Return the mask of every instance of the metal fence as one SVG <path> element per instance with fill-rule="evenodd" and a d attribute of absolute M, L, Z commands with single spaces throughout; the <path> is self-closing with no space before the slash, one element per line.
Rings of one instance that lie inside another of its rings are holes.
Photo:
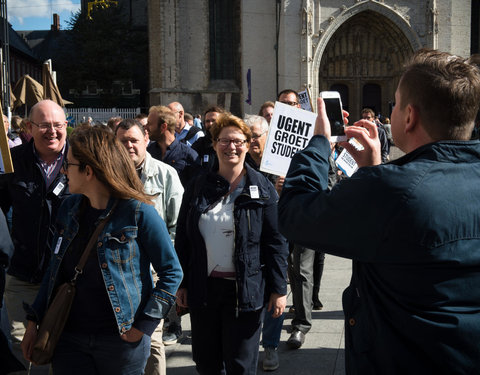
<path fill-rule="evenodd" d="M 74 125 L 74 126 L 89 120 L 90 116 L 94 122 L 97 121 L 105 123 L 112 117 L 133 118 L 140 113 L 140 108 L 66 108 L 66 114 L 69 124 Z"/>

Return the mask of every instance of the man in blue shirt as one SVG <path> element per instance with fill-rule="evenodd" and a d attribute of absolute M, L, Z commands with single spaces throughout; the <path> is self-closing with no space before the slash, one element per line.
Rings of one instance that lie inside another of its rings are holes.
<path fill-rule="evenodd" d="M 147 150 L 153 157 L 170 165 L 177 171 L 181 181 L 184 186 L 187 182 L 182 173 L 187 165 L 198 164 L 198 154 L 190 147 L 178 140 L 175 136 L 175 129 L 177 122 L 174 112 L 165 106 L 152 106 L 149 111 L 148 119 L 146 127 L 148 131 L 150 139 L 155 141 L 148 146 Z"/>
<path fill-rule="evenodd" d="M 195 126 L 190 125 L 185 121 L 184 114 L 184 109 L 182 105 L 178 102 L 171 102 L 168 106 L 176 117 L 175 135 L 176 139 L 182 142 L 191 147 L 199 138 L 205 135 L 200 129 Z"/>

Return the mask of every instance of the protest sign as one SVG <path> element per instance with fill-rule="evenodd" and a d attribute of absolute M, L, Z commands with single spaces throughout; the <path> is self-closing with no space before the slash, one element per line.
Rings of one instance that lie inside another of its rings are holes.
<path fill-rule="evenodd" d="M 272 119 L 270 123 L 269 131 L 260 167 L 260 170 L 274 175 L 285 176 L 288 170 L 293 155 L 298 151 L 304 149 L 313 135 L 317 114 L 278 102 L 276 102 Z"/>
<path fill-rule="evenodd" d="M 8 144 L 8 140 L 3 121 L 3 113 L 0 104 L 0 117 L 1 121 L 2 129 L 0 129 L 0 148 L 2 159 L 2 172 L 9 173 L 13 173 L 13 166 L 10 151 Z"/>
<path fill-rule="evenodd" d="M 336 165 L 341 169 L 346 176 L 350 177 L 358 170 L 358 166 L 356 162 L 350 153 L 345 149 L 340 153 L 336 161 Z"/>
<path fill-rule="evenodd" d="M 307 111 L 313 112 L 312 106 L 311 104 L 310 95 L 308 89 L 303 90 L 305 91 L 298 92 L 299 96 L 299 101 L 301 108 Z"/>

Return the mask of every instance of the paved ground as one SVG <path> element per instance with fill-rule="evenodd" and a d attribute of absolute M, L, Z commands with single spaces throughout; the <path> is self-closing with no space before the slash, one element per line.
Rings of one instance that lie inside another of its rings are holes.
<path fill-rule="evenodd" d="M 327 255 L 320 293 L 320 298 L 324 306 L 324 310 L 313 312 L 313 326 L 311 330 L 306 336 L 305 344 L 298 350 L 289 350 L 285 343 L 289 336 L 291 318 L 287 315 L 284 324 L 279 348 L 280 362 L 280 368 L 273 373 L 280 375 L 286 374 L 307 375 L 312 374 L 341 375 L 345 374 L 344 365 L 344 337 L 343 316 L 341 300 L 342 292 L 349 283 L 351 274 L 351 261 L 345 259 Z M 182 324 L 184 331 L 184 339 L 175 345 L 167 347 L 167 375 L 179 375 L 196 374 L 194 364 L 191 357 L 190 322 L 188 315 L 182 318 Z M 263 349 L 261 349 L 258 373 L 262 373 L 261 364 L 263 357 Z M 291 305 L 291 295 L 289 295 L 287 307 Z"/>
<path fill-rule="evenodd" d="M 344 338 L 343 315 L 341 299 L 342 292 L 349 283 L 351 275 L 351 261 L 346 259 L 327 255 L 320 293 L 320 298 L 325 308 L 318 312 L 313 312 L 313 327 L 307 335 L 305 344 L 299 350 L 289 350 L 285 343 L 289 337 L 291 317 L 287 316 L 285 320 L 279 348 L 280 368 L 273 373 L 280 375 L 288 374 L 303 375 L 317 374 L 332 375 L 344 375 Z M 167 375 L 184 375 L 196 373 L 191 356 L 190 323 L 188 314 L 181 320 L 185 335 L 181 342 L 166 348 L 167 362 Z M 390 160 L 395 160 L 405 154 L 393 145 L 390 154 Z M 263 358 L 263 349 L 261 348 L 258 373 L 262 373 L 261 362 Z M 287 309 L 292 303 L 292 297 L 289 293 Z"/>

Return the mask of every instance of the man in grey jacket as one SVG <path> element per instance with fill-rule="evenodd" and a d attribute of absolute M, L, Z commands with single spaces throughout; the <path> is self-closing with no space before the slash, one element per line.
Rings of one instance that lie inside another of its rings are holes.
<path fill-rule="evenodd" d="M 153 200 L 157 211 L 165 222 L 173 242 L 175 238 L 177 219 L 184 191 L 176 170 L 172 167 L 154 158 L 147 152 L 147 148 L 149 141 L 148 133 L 146 133 L 144 128 L 138 121 L 131 119 L 127 119 L 120 122 L 116 129 L 116 136 L 123 143 L 127 150 L 136 167 L 138 174 L 144 185 L 144 190 L 146 193 L 154 196 Z M 148 360 L 145 371 L 146 375 L 166 375 L 166 366 L 164 345 L 162 340 L 163 326 L 163 320 L 157 327 L 151 338 L 151 354 Z"/>

